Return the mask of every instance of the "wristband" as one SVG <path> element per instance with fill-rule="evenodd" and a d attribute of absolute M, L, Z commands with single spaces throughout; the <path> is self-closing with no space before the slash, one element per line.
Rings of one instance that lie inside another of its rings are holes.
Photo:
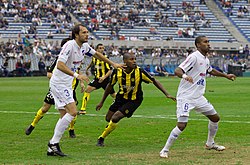
<path fill-rule="evenodd" d="M 79 75 L 79 74 L 75 72 L 73 75 L 73 77 L 77 78 Z"/>
<path fill-rule="evenodd" d="M 186 79 L 188 76 L 185 74 L 183 74 L 182 77 L 184 79 Z"/>

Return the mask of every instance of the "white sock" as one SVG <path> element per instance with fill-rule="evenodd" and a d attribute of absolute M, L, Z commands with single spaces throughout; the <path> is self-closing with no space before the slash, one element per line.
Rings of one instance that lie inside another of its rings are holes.
<path fill-rule="evenodd" d="M 64 132 L 67 128 L 72 120 L 74 119 L 74 116 L 72 116 L 68 113 L 67 113 L 62 117 L 64 118 L 59 119 L 54 130 L 54 134 L 51 140 L 50 139 L 50 144 L 60 143 L 59 142 Z"/>
<path fill-rule="evenodd" d="M 214 142 L 214 138 L 216 135 L 218 128 L 218 122 L 213 122 L 209 120 L 208 129 L 208 136 L 207 143 L 205 143 L 209 146 L 211 146 Z"/>
<path fill-rule="evenodd" d="M 182 132 L 177 126 L 171 131 L 171 132 L 165 145 L 162 150 L 169 151 L 169 149 L 178 137 Z"/>

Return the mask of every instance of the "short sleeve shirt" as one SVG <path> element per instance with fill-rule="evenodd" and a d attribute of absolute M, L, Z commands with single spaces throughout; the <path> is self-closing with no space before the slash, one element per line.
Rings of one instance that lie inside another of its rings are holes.
<path fill-rule="evenodd" d="M 64 63 L 69 68 L 74 72 L 76 72 L 78 67 L 80 67 L 85 55 L 90 56 L 94 55 L 96 51 L 92 48 L 90 47 L 88 43 L 83 43 L 83 44 L 80 48 L 78 45 L 75 40 L 70 40 L 63 46 L 57 61 L 60 61 Z M 74 77 L 67 74 L 57 69 L 57 65 L 54 70 L 53 74 L 50 80 L 50 83 L 56 85 L 63 85 L 68 87 L 71 88 L 72 82 Z"/>
<path fill-rule="evenodd" d="M 179 66 L 187 75 L 192 77 L 194 82 L 193 84 L 183 79 L 181 79 L 178 89 L 177 95 L 177 99 L 179 98 L 194 99 L 200 97 L 205 93 L 206 81 L 206 76 L 207 72 L 211 72 L 212 71 L 212 67 L 210 66 L 210 62 L 208 58 L 207 57 L 203 55 L 197 50 L 188 56 Z"/>

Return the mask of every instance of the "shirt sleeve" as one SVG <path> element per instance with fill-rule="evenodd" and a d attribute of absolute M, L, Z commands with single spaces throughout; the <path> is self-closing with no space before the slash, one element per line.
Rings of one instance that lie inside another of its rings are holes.
<path fill-rule="evenodd" d="M 66 63 L 66 62 L 68 59 L 73 50 L 73 45 L 68 42 L 67 43 L 66 42 L 62 48 L 62 50 L 61 50 L 59 55 L 58 60 L 59 61 Z"/>
<path fill-rule="evenodd" d="M 196 57 L 192 55 L 188 56 L 179 66 L 184 72 L 186 72 L 190 70 L 194 65 L 196 61 Z"/>
<path fill-rule="evenodd" d="M 97 52 L 91 47 L 90 46 L 88 43 L 83 43 L 81 49 L 82 49 L 82 53 L 83 55 L 87 55 L 87 56 L 91 57 Z"/>

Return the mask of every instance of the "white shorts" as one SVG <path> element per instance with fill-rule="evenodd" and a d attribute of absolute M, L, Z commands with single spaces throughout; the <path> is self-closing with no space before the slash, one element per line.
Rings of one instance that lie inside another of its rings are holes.
<path fill-rule="evenodd" d="M 75 102 L 75 101 L 73 97 L 73 92 L 72 88 L 64 87 L 66 86 L 54 85 L 50 84 L 50 86 L 51 92 L 54 98 L 55 104 L 55 108 L 58 109 L 65 109 L 64 106 L 70 103 Z"/>
<path fill-rule="evenodd" d="M 201 113 L 207 116 L 208 115 L 212 115 L 217 114 L 217 113 L 212 104 L 203 96 L 199 98 L 191 100 L 187 99 L 180 99 L 182 98 L 177 99 L 177 112 L 176 110 L 177 117 L 179 122 L 187 122 L 187 120 L 189 116 L 190 111 L 193 109 L 197 112 Z M 181 120 L 182 117 L 186 118 L 185 121 Z"/>

